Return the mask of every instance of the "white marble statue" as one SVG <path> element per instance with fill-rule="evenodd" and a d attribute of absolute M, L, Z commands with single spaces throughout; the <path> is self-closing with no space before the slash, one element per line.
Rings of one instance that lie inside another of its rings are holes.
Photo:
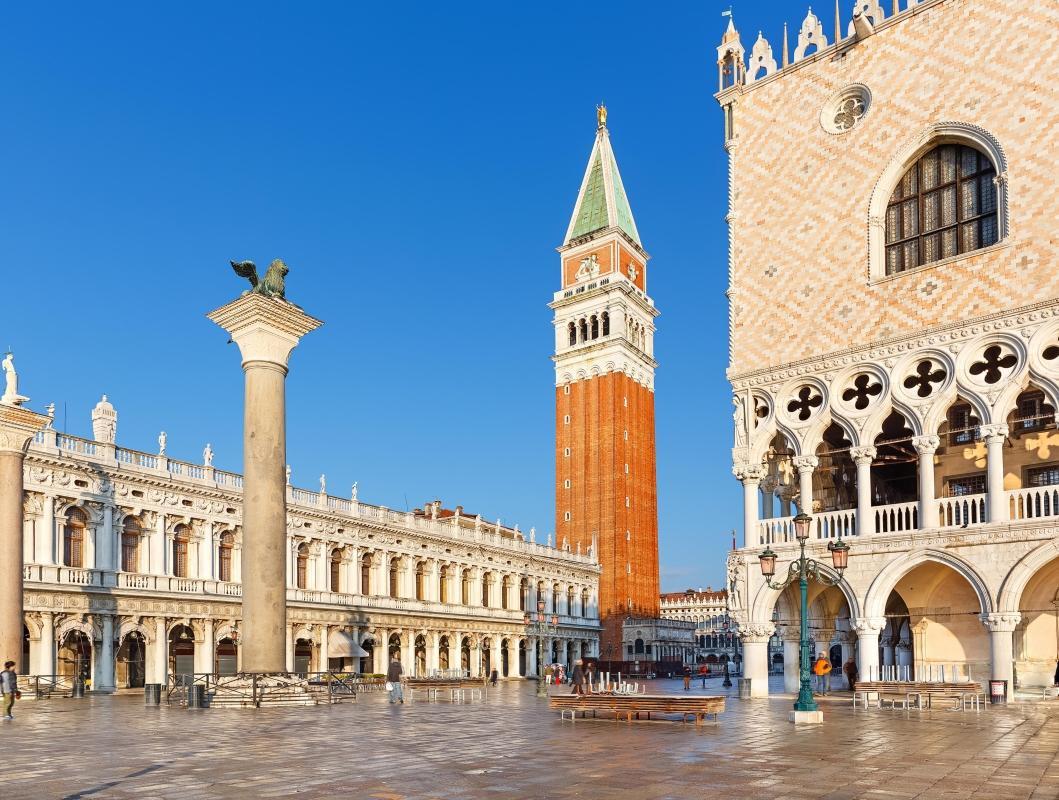
<path fill-rule="evenodd" d="M 291 478 L 291 474 L 292 470 L 289 464 L 285 468 L 285 477 L 286 485 L 290 485 Z"/>
<path fill-rule="evenodd" d="M 163 457 L 166 453 L 167 439 L 167 435 L 165 431 L 161 431 L 158 437 L 159 455 Z"/>
<path fill-rule="evenodd" d="M 204 465 L 208 467 L 212 466 L 214 454 L 214 452 L 210 443 L 207 443 L 204 449 L 203 454 L 203 461 Z"/>
<path fill-rule="evenodd" d="M 358 499 L 358 482 L 356 481 L 352 484 L 351 491 L 351 500 L 355 503 Z"/>
<path fill-rule="evenodd" d="M 326 495 L 326 476 L 322 473 L 319 479 L 320 491 L 319 493 L 322 495 Z"/>
<path fill-rule="evenodd" d="M 29 400 L 29 398 L 18 393 L 18 379 L 13 360 L 13 354 L 8 351 L 2 362 L 2 368 L 5 375 L 5 389 L 3 394 L 0 398 L 0 404 L 11 406 L 20 406 Z"/>
<path fill-rule="evenodd" d="M 48 418 L 48 422 L 46 424 L 46 428 L 50 430 L 54 427 L 55 409 L 55 403 L 53 402 L 46 405 L 46 413 Z"/>

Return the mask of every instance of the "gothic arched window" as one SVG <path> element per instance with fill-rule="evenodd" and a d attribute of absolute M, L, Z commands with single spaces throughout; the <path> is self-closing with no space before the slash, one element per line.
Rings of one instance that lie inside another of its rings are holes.
<path fill-rule="evenodd" d="M 569 346 L 574 346 L 577 342 L 577 333 L 575 324 L 571 321 L 568 325 L 568 336 Z"/>
<path fill-rule="evenodd" d="M 992 245 L 999 240 L 997 187 L 994 182 L 997 171 L 988 156 L 974 147 L 957 144 L 943 144 L 925 153 L 907 170 L 894 190 L 887 205 L 885 225 L 886 274 L 890 275 Z"/>
<path fill-rule="evenodd" d="M 599 338 L 599 324 L 598 319 L 596 315 L 592 315 L 590 319 L 591 337 L 593 340 Z"/>
<path fill-rule="evenodd" d="M 606 336 L 610 334 L 610 321 L 609 312 L 603 312 L 601 317 L 602 321 L 602 335 Z"/>

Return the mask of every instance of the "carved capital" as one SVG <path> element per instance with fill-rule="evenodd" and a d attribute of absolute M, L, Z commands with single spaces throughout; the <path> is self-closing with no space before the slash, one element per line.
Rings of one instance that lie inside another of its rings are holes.
<path fill-rule="evenodd" d="M 792 464 L 795 466 L 799 473 L 810 472 L 816 469 L 819 464 L 819 459 L 814 455 L 795 456 L 792 460 Z"/>
<path fill-rule="evenodd" d="M 760 486 L 762 491 L 767 494 L 774 493 L 778 487 L 777 479 L 774 476 L 768 475 L 761 480 Z"/>
<path fill-rule="evenodd" d="M 933 455 L 940 445 L 940 438 L 935 435 L 926 435 L 924 436 L 916 436 L 911 439 L 911 443 L 919 455 Z"/>
<path fill-rule="evenodd" d="M 886 617 L 864 617 L 856 619 L 852 622 L 851 626 L 858 636 L 877 636 L 886 626 Z"/>
<path fill-rule="evenodd" d="M 1013 632 L 1021 620 L 1021 613 L 1017 612 L 1002 612 L 1000 613 L 992 613 L 980 615 L 980 619 L 990 632 Z"/>
<path fill-rule="evenodd" d="M 994 443 L 1001 442 L 1009 435 L 1009 427 L 1005 424 L 987 424 L 980 427 L 981 434 L 987 443 Z"/>
<path fill-rule="evenodd" d="M 857 465 L 867 464 L 870 465 L 877 456 L 877 448 L 873 446 L 852 447 L 849 452 L 852 459 Z"/>
<path fill-rule="evenodd" d="M 736 478 L 745 484 L 750 483 L 756 483 L 760 482 L 767 472 L 762 464 L 751 464 L 745 463 L 733 465 L 733 473 Z"/>
<path fill-rule="evenodd" d="M 740 637 L 744 643 L 767 643 L 771 638 L 775 631 L 775 624 L 771 622 L 750 622 L 745 624 L 741 624 L 738 632 Z"/>
<path fill-rule="evenodd" d="M 46 427 L 49 418 L 18 406 L 10 405 L 0 405 L 0 452 L 24 454 L 30 442 L 35 434 Z"/>

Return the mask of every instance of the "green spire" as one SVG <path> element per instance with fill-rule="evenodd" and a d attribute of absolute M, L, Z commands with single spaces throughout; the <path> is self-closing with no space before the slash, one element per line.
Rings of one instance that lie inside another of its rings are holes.
<path fill-rule="evenodd" d="M 616 226 L 624 231 L 637 245 L 641 244 L 629 203 L 609 140 L 609 133 L 604 124 L 600 124 L 586 171 L 564 242 L 568 244 L 572 240 Z"/>

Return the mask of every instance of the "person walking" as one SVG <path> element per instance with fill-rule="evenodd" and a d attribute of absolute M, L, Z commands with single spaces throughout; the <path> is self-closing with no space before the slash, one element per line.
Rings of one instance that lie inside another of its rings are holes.
<path fill-rule="evenodd" d="M 585 694 L 584 686 L 585 674 L 582 659 L 577 659 L 574 665 L 571 678 L 571 682 L 573 687 L 571 693 L 581 695 Z"/>
<path fill-rule="evenodd" d="M 709 670 L 707 664 L 702 664 L 699 669 L 699 675 L 701 679 L 702 683 L 702 688 L 705 689 L 706 687 L 706 681 L 708 674 Z"/>
<path fill-rule="evenodd" d="M 404 705 L 403 691 L 401 680 L 403 673 L 403 668 L 397 655 L 394 655 L 389 665 L 386 678 L 389 688 L 389 699 L 390 705 L 399 702 Z"/>
<path fill-rule="evenodd" d="M 843 666 L 843 671 L 846 677 L 849 689 L 854 690 L 855 685 L 859 679 L 858 669 L 854 658 L 851 656 Z"/>
<path fill-rule="evenodd" d="M 817 685 L 818 693 L 825 696 L 829 693 L 830 687 L 830 674 L 832 666 L 823 653 L 819 653 L 816 661 L 813 666 L 813 671 L 817 678 Z"/>
<path fill-rule="evenodd" d="M 595 681 L 596 668 L 594 662 L 590 662 L 585 669 L 585 683 L 587 687 L 587 694 L 593 694 L 593 685 Z"/>
<path fill-rule="evenodd" d="M 3 711 L 2 720 L 13 720 L 13 708 L 15 701 L 20 695 L 17 686 L 17 675 L 14 661 L 8 661 L 4 663 L 4 668 L 0 673 L 0 693 L 2 693 L 3 705 Z"/>
<path fill-rule="evenodd" d="M 686 692 L 690 689 L 691 673 L 690 667 L 685 665 L 683 669 L 683 687 Z"/>
<path fill-rule="evenodd" d="M 495 687 L 498 683 L 498 670 L 495 668 L 491 670 L 489 682 L 490 681 L 491 686 Z"/>

